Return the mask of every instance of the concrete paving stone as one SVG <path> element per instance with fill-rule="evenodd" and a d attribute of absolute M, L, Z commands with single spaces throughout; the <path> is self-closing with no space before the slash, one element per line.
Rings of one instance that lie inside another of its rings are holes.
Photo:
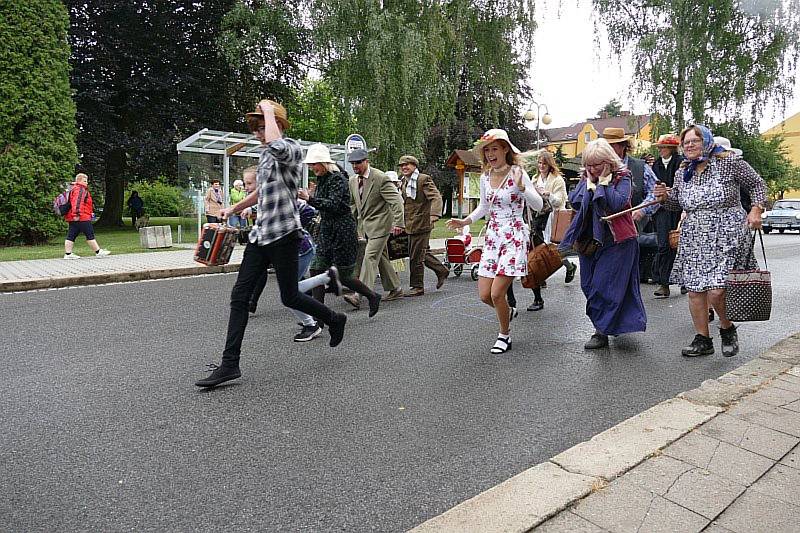
<path fill-rule="evenodd" d="M 713 522 L 707 526 L 703 531 L 703 533 L 734 533 L 729 530 L 724 528 Z"/>
<path fill-rule="evenodd" d="M 695 466 L 684 462 L 666 455 L 661 455 L 647 460 L 634 468 L 623 476 L 625 481 L 634 483 L 650 490 L 661 496 L 663 496 L 680 477 L 682 475 L 695 467 Z"/>
<path fill-rule="evenodd" d="M 747 399 L 735 406 L 728 411 L 731 416 L 785 433 L 796 437 L 800 437 L 800 414 L 789 410 L 771 406 Z"/>
<path fill-rule="evenodd" d="M 800 412 L 800 400 L 781 406 L 785 409 L 790 410 L 796 412 Z"/>
<path fill-rule="evenodd" d="M 751 489 L 767 495 L 778 500 L 791 504 L 800 508 L 800 470 L 779 464 L 778 464 L 752 485 Z M 797 527 L 800 528 L 800 522 Z"/>
<path fill-rule="evenodd" d="M 778 361 L 764 359 L 759 357 L 752 360 L 732 371 L 725 374 L 718 379 L 719 382 L 749 386 L 754 385 L 759 386 L 765 382 L 780 375 L 790 369 L 794 365 Z"/>
<path fill-rule="evenodd" d="M 623 477 L 611 483 L 608 487 L 597 492 L 579 502 L 571 511 L 602 528 L 618 533 L 650 532 L 657 533 L 700 532 L 710 521 L 700 515 L 663 498 L 651 491 L 634 483 L 629 482 Z"/>
<path fill-rule="evenodd" d="M 778 376 L 777 375 L 777 380 L 792 383 L 798 385 L 800 385 L 800 377 L 794 375 L 789 373 L 784 373 Z"/>
<path fill-rule="evenodd" d="M 800 446 L 798 446 L 784 457 L 779 463 L 794 468 L 800 470 Z"/>
<path fill-rule="evenodd" d="M 606 533 L 608 531 L 569 511 L 563 511 L 555 517 L 538 526 L 532 530 L 538 533 Z"/>
<path fill-rule="evenodd" d="M 705 380 L 700 387 L 680 393 L 677 397 L 696 403 L 715 406 L 726 407 L 748 394 L 757 390 L 758 385 L 753 383 L 742 384 L 740 383 L 727 383 L 715 380 Z"/>
<path fill-rule="evenodd" d="M 693 511 L 709 519 L 713 519 L 732 503 L 737 497 L 745 491 L 746 487 L 709 471 L 699 468 L 695 468 L 680 476 L 663 497 L 668 500 Z"/>
<path fill-rule="evenodd" d="M 787 371 L 787 374 L 792 375 L 798 377 L 800 377 L 800 366 L 796 366 L 791 369 Z"/>
<path fill-rule="evenodd" d="M 657 405 L 595 436 L 590 440 L 579 444 L 555 456 L 550 460 L 569 471 L 611 480 L 632 468 L 654 453 L 720 412 L 722 408 L 694 404 L 686 400 L 674 398 Z"/>
<path fill-rule="evenodd" d="M 772 386 L 786 390 L 796 392 L 800 392 L 800 384 L 798 384 L 793 382 L 780 379 L 775 379 L 771 384 Z"/>
<path fill-rule="evenodd" d="M 707 468 L 722 441 L 704 435 L 697 431 L 693 431 L 670 445 L 663 450 L 663 454 L 700 468 Z"/>
<path fill-rule="evenodd" d="M 776 387 L 771 385 L 767 385 L 753 394 L 750 399 L 775 406 L 783 406 L 800 400 L 800 391 L 792 391 Z"/>
<path fill-rule="evenodd" d="M 800 522 L 800 508 L 770 497 L 760 492 L 753 490 L 748 490 L 718 517 L 715 521 L 717 525 L 736 533 L 751 533 L 755 531 L 760 531 L 774 533 L 797 533 Z"/>
<path fill-rule="evenodd" d="M 764 353 L 760 355 L 760 357 L 787 362 L 796 365 L 800 364 L 800 336 L 794 335 L 777 343 Z"/>
<path fill-rule="evenodd" d="M 663 451 L 665 455 L 678 459 L 688 464 L 704 469 L 740 484 L 747 486 L 753 483 L 776 463 L 772 460 L 732 444 L 709 437 L 699 432 L 695 431 L 672 444 Z"/>
<path fill-rule="evenodd" d="M 778 431 L 744 421 L 726 414 L 721 414 L 700 427 L 698 431 L 702 434 L 737 446 L 773 460 L 779 460 L 789 451 L 800 442 L 800 438 L 794 437 Z"/>
<path fill-rule="evenodd" d="M 450 531 L 469 532 L 501 531 L 506 532 L 525 532 L 566 508 L 570 503 L 589 494 L 597 479 L 582 475 L 568 472 L 551 463 L 547 462 L 535 466 L 427 521 L 410 531 L 418 533 L 446 532 Z"/>

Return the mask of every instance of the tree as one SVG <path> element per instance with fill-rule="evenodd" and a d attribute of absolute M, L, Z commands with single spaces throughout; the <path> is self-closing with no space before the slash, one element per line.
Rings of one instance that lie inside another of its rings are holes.
<path fill-rule="evenodd" d="M 152 179 L 162 174 L 173 180 L 178 180 L 175 146 L 180 139 L 204 127 L 229 130 L 242 122 L 232 107 L 227 90 L 236 78 L 214 46 L 223 14 L 233 5 L 233 0 L 214 2 L 162 2 L 107 0 L 70 0 L 72 59 L 72 85 L 75 91 L 79 129 L 78 141 L 83 169 L 90 175 L 104 182 L 105 204 L 99 225 L 122 225 L 124 184 L 131 179 Z"/>
<path fill-rule="evenodd" d="M 634 90 L 640 90 L 651 97 L 653 110 L 671 116 L 676 127 L 683 127 L 687 117 L 696 122 L 705 122 L 712 116 L 743 116 L 742 107 L 749 105 L 749 121 L 755 121 L 770 98 L 784 103 L 792 90 L 800 45 L 800 0 L 787 0 L 783 2 L 745 2 L 731 0 L 593 0 L 601 24 L 609 36 L 612 51 L 619 54 L 627 50 L 632 51 L 634 71 Z"/>
<path fill-rule="evenodd" d="M 556 162 L 560 167 L 564 165 L 568 158 L 566 156 L 563 151 L 563 145 L 559 144 L 554 154 L 554 158 Z"/>
<path fill-rule="evenodd" d="M 12 0 L 3 3 L 0 9 L 0 36 L 4 44 L 0 48 L 0 62 L 3 66 L 3 74 L 0 80 L 0 170 L 0 186 L 5 194 L 0 206 L 0 244 L 5 245 L 20 242 L 28 244 L 43 243 L 63 230 L 63 224 L 51 210 L 52 200 L 65 184 L 72 181 L 77 154 L 75 143 L 75 109 L 70 92 L 67 36 L 69 21 L 66 10 L 60 1 L 44 0 Z"/>
<path fill-rule="evenodd" d="M 308 78 L 294 97 L 295 104 L 289 112 L 289 116 L 292 125 L 291 134 L 293 138 L 335 144 L 342 144 L 348 135 L 355 131 L 355 122 L 348 109 L 333 93 L 328 83 L 323 80 L 316 80 Z"/>
<path fill-rule="evenodd" d="M 622 105 L 617 98 L 613 98 L 605 105 L 598 111 L 598 116 L 601 116 L 606 113 L 608 117 L 617 117 L 622 116 Z"/>

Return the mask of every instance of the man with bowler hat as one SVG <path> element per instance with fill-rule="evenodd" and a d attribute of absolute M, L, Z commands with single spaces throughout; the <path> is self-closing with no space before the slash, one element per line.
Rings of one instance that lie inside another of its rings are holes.
<path fill-rule="evenodd" d="M 436 272 L 437 277 L 437 289 L 443 285 L 449 274 L 449 270 L 429 251 L 429 239 L 435 221 L 439 219 L 442 209 L 442 198 L 431 176 L 419 172 L 419 162 L 415 156 L 405 155 L 399 159 L 398 166 L 403 177 L 400 184 L 400 190 L 404 203 L 405 230 L 409 237 L 409 263 L 411 291 L 404 295 L 408 297 L 424 295 L 424 266 Z"/>
<path fill-rule="evenodd" d="M 355 174 L 351 177 L 349 183 L 353 215 L 357 221 L 357 231 L 360 238 L 367 238 L 359 279 L 372 290 L 380 268 L 381 279 L 389 293 L 383 299 L 387 301 L 395 300 L 403 296 L 398 275 L 392 267 L 388 257 L 384 252 L 390 234 L 399 234 L 403 232 L 404 220 L 402 199 L 396 187 L 383 172 L 370 166 L 367 150 L 357 149 L 349 154 L 348 159 L 352 166 Z M 345 296 L 348 303 L 358 308 L 360 304 L 360 296 L 354 294 Z"/>

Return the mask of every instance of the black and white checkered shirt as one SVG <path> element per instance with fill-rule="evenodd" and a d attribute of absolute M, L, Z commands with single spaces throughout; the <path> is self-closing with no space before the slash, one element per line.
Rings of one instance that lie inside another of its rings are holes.
<path fill-rule="evenodd" d="M 257 173 L 258 199 L 258 212 L 255 224 L 249 235 L 249 241 L 260 246 L 269 244 L 292 232 L 301 228 L 297 199 L 298 187 L 302 180 L 302 174 L 304 169 L 302 149 L 296 141 L 288 138 L 281 138 L 269 143 L 260 156 Z"/>

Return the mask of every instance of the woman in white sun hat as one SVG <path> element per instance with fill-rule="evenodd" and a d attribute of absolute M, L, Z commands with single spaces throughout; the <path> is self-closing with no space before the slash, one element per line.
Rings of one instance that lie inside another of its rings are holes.
<path fill-rule="evenodd" d="M 478 286 L 480 299 L 495 309 L 500 327 L 499 335 L 490 352 L 494 354 L 504 353 L 511 348 L 510 329 L 510 310 L 506 296 L 507 290 L 515 278 L 527 275 L 527 256 L 530 239 L 530 230 L 523 220 L 523 215 L 526 205 L 536 211 L 541 210 L 543 203 L 541 196 L 537 193 L 528 175 L 519 163 L 520 150 L 511 143 L 506 132 L 501 129 L 491 129 L 486 132 L 476 144 L 474 150 L 482 162 L 483 172 L 480 181 L 480 201 L 477 209 L 464 219 L 451 219 L 448 223 L 449 229 L 457 229 L 471 224 L 487 215 L 486 236 L 479 268 Z"/>

